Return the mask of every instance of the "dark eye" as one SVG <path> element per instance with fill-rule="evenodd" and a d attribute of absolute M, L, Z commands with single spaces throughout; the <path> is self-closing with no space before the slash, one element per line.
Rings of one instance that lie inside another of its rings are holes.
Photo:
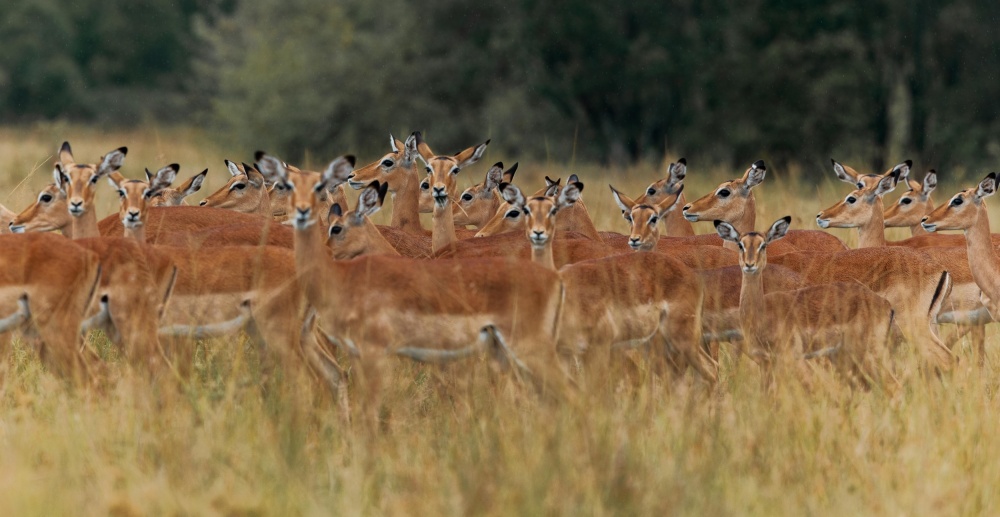
<path fill-rule="evenodd" d="M 118 191 L 120 198 L 125 198 L 126 196 L 126 194 L 124 190 L 120 190 Z"/>
<path fill-rule="evenodd" d="M 458 174 L 460 170 L 458 167 L 456 167 L 451 170 L 451 174 Z"/>
<path fill-rule="evenodd" d="M 333 235 L 339 234 L 343 231 L 343 227 L 339 225 L 335 225 L 330 228 L 330 234 Z"/>
<path fill-rule="evenodd" d="M 382 166 L 386 168 L 389 168 L 393 166 L 394 165 L 394 161 L 389 159 L 387 159 L 382 162 Z"/>
<path fill-rule="evenodd" d="M 651 196 L 655 195 L 656 191 L 654 188 L 650 187 L 647 191 L 647 195 Z"/>
<path fill-rule="evenodd" d="M 724 198 L 729 197 L 730 193 L 731 194 L 730 190 L 726 189 L 721 190 L 717 192 L 718 197 Z"/>
<path fill-rule="evenodd" d="M 276 183 L 274 186 L 275 189 L 279 191 L 285 190 L 285 186 L 284 185 L 280 183 Z"/>
<path fill-rule="evenodd" d="M 505 215 L 505 217 L 510 218 L 516 218 L 520 216 L 520 211 L 516 210 L 509 210 Z"/>
<path fill-rule="evenodd" d="M 901 199 L 900 200 L 900 204 L 905 205 L 912 203 L 912 199 L 908 198 L 903 198 Z"/>
<path fill-rule="evenodd" d="M 100 176 L 93 175 L 95 176 L 91 176 L 89 183 L 91 184 L 95 184 L 98 181 L 99 177 Z"/>
<path fill-rule="evenodd" d="M 658 220 L 658 216 L 654 216 L 650 218 L 649 223 L 650 225 L 654 225 L 657 224 Z"/>
<path fill-rule="evenodd" d="M 864 184 L 860 182 L 859 181 L 856 185 L 856 188 L 861 189 L 865 188 L 864 187 Z"/>
<path fill-rule="evenodd" d="M 246 185 L 242 183 L 238 183 L 233 186 L 234 189 L 241 190 L 245 189 Z"/>
<path fill-rule="evenodd" d="M 849 204 L 854 204 L 857 200 L 854 196 L 850 196 L 846 198 L 846 202 Z"/>
<path fill-rule="evenodd" d="M 952 206 L 959 206 L 963 204 L 963 198 L 960 197 L 956 197 L 958 198 L 953 199 L 951 203 Z"/>
<path fill-rule="evenodd" d="M 473 198 L 472 194 L 468 193 L 464 193 L 461 198 L 464 201 L 471 201 Z"/>
<path fill-rule="evenodd" d="M 428 166 L 426 167 L 426 171 L 427 173 L 431 173 L 433 172 L 430 166 Z"/>
<path fill-rule="evenodd" d="M 421 190 L 428 190 L 430 187 L 428 182 L 422 182 L 420 186 Z"/>
<path fill-rule="evenodd" d="M 745 248 L 742 242 L 738 242 L 738 246 L 741 251 L 745 251 Z"/>
<path fill-rule="evenodd" d="M 40 201 L 44 203 L 47 203 L 52 201 L 52 196 L 48 194 L 42 194 L 44 195 L 40 196 Z"/>

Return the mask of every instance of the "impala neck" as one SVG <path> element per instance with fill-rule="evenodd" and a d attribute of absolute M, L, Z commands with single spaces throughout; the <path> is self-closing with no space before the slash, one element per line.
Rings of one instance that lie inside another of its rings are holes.
<path fill-rule="evenodd" d="M 745 342 L 749 344 L 747 351 L 762 346 L 761 336 L 769 334 L 769 330 L 765 328 L 762 316 L 766 310 L 762 277 L 763 270 L 759 269 L 756 273 L 743 273 L 742 278 L 739 309 L 741 325 Z"/>
<path fill-rule="evenodd" d="M 140 243 L 146 243 L 145 224 L 143 224 L 133 229 L 130 229 L 126 227 L 124 231 L 124 237 L 127 239 L 133 239 Z"/>
<path fill-rule="evenodd" d="M 92 208 L 85 211 L 84 215 L 77 217 L 71 216 L 71 221 L 69 227 L 73 239 L 91 238 L 100 236 L 98 227 L 96 214 L 95 210 Z"/>
<path fill-rule="evenodd" d="M 884 209 L 882 201 L 878 195 L 871 205 L 871 214 L 865 223 L 858 227 L 858 236 L 859 234 L 858 248 L 882 247 L 886 246 L 884 223 Z"/>
<path fill-rule="evenodd" d="M 916 236 L 928 234 L 927 230 L 924 230 L 920 223 L 915 224 L 909 227 L 911 232 L 911 236 Z"/>
<path fill-rule="evenodd" d="M 600 240 L 600 237 L 591 217 L 585 205 L 582 200 L 575 203 L 566 210 L 566 214 L 559 214 L 572 222 L 572 227 L 566 229 L 581 233 L 594 240 Z"/>
<path fill-rule="evenodd" d="M 754 193 L 750 192 L 745 203 L 743 203 L 739 211 L 734 214 L 731 220 L 726 220 L 742 235 L 751 232 L 755 230 L 755 221 L 756 205 Z M 725 239 L 723 246 L 728 249 L 739 250 L 738 244 Z"/>
<path fill-rule="evenodd" d="M 294 239 L 294 251 L 296 267 L 296 273 L 301 287 L 311 303 L 315 303 L 324 284 L 322 276 L 325 248 L 322 228 L 317 222 L 304 229 L 295 228 Z"/>
<path fill-rule="evenodd" d="M 551 237 L 548 242 L 543 246 L 531 246 L 532 254 L 532 261 L 551 270 L 555 270 L 556 268 L 554 262 L 552 240 Z"/>
<path fill-rule="evenodd" d="M 662 219 L 664 230 L 664 235 L 682 237 L 695 235 L 692 223 L 684 219 L 682 212 L 678 209 L 671 209 Z M 682 207 L 687 204 L 683 192 L 674 206 L 677 207 Z"/>
<path fill-rule="evenodd" d="M 391 193 L 393 200 L 393 209 L 390 222 L 391 226 L 400 228 L 411 234 L 424 236 L 426 234 L 420 223 L 419 214 L 419 199 L 420 193 L 418 176 L 414 164 L 406 175 L 406 180 L 397 191 Z"/>
<path fill-rule="evenodd" d="M 432 251 L 435 253 L 444 248 L 457 241 L 457 237 L 454 222 L 454 218 L 450 203 L 442 207 L 434 206 L 433 218 Z"/>
<path fill-rule="evenodd" d="M 990 227 L 985 200 L 980 203 L 978 211 L 978 218 L 975 224 L 965 230 L 968 256 L 968 260 L 972 275 L 976 283 L 983 292 L 994 304 L 1000 301 L 1000 277 L 996 274 L 1000 269 L 1000 260 L 993 246 Z"/>

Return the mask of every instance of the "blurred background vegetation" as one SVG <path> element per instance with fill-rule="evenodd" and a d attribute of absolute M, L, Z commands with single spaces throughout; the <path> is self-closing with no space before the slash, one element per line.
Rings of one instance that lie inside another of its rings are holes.
<path fill-rule="evenodd" d="M 294 160 L 307 154 L 372 153 L 384 151 L 386 134 L 425 130 L 439 152 L 454 151 L 489 137 L 504 155 L 563 162 L 584 160 L 616 165 L 658 159 L 667 151 L 712 164 L 742 164 L 761 157 L 779 165 L 793 163 L 827 172 L 829 157 L 859 160 L 858 166 L 879 169 L 904 157 L 945 171 L 995 166 L 1000 156 L 1000 63 L 995 28 L 1000 18 L 1000 1 L 635 0 L 621 3 L 588 0 L 428 1 L 294 0 L 6 0 L 0 3 L 0 118 L 9 125 L 61 120 L 117 129 L 146 125 L 198 125 L 228 144 L 268 149 Z"/>

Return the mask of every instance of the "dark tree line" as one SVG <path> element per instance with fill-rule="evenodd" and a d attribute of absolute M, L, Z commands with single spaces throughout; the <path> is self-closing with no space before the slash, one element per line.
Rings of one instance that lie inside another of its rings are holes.
<path fill-rule="evenodd" d="M 58 118 L 109 124 L 136 124 L 153 118 L 170 123 L 210 124 L 223 139 L 291 154 L 379 150 L 387 130 L 402 133 L 422 128 L 442 150 L 457 149 L 488 136 L 508 152 L 562 161 L 574 157 L 617 163 L 660 156 L 666 148 L 706 162 L 740 163 L 755 157 L 814 165 L 834 156 L 865 161 L 873 168 L 904 156 L 940 167 L 988 167 L 999 159 L 1000 63 L 995 28 L 1000 21 L 1000 3 L 988 1 L 636 0 L 622 3 L 585 0 L 509 0 L 505 2 L 313 0 L 77 0 L 9 0 L 0 4 L 0 114 L 7 123 Z"/>

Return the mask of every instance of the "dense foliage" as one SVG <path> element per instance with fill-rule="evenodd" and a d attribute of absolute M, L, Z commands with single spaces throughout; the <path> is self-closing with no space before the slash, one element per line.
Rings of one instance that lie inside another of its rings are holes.
<path fill-rule="evenodd" d="M 60 118 L 129 125 L 153 118 L 163 122 L 209 123 L 233 142 L 272 149 L 284 154 L 364 152 L 383 142 L 386 130 L 402 133 L 424 128 L 442 150 L 456 149 L 490 136 L 507 152 L 565 161 L 575 157 L 618 163 L 660 156 L 665 149 L 714 162 L 742 162 L 761 156 L 773 162 L 824 163 L 830 155 L 867 160 L 872 167 L 906 156 L 936 168 L 990 166 L 1000 155 L 997 114 L 1000 110 L 1000 56 L 993 39 L 1000 3 L 974 0 L 931 1 L 641 0 L 626 3 L 560 0 L 380 2 L 305 0 L 197 0 L 103 1 L 9 0 L 0 4 L 0 115 L 9 122 Z"/>

